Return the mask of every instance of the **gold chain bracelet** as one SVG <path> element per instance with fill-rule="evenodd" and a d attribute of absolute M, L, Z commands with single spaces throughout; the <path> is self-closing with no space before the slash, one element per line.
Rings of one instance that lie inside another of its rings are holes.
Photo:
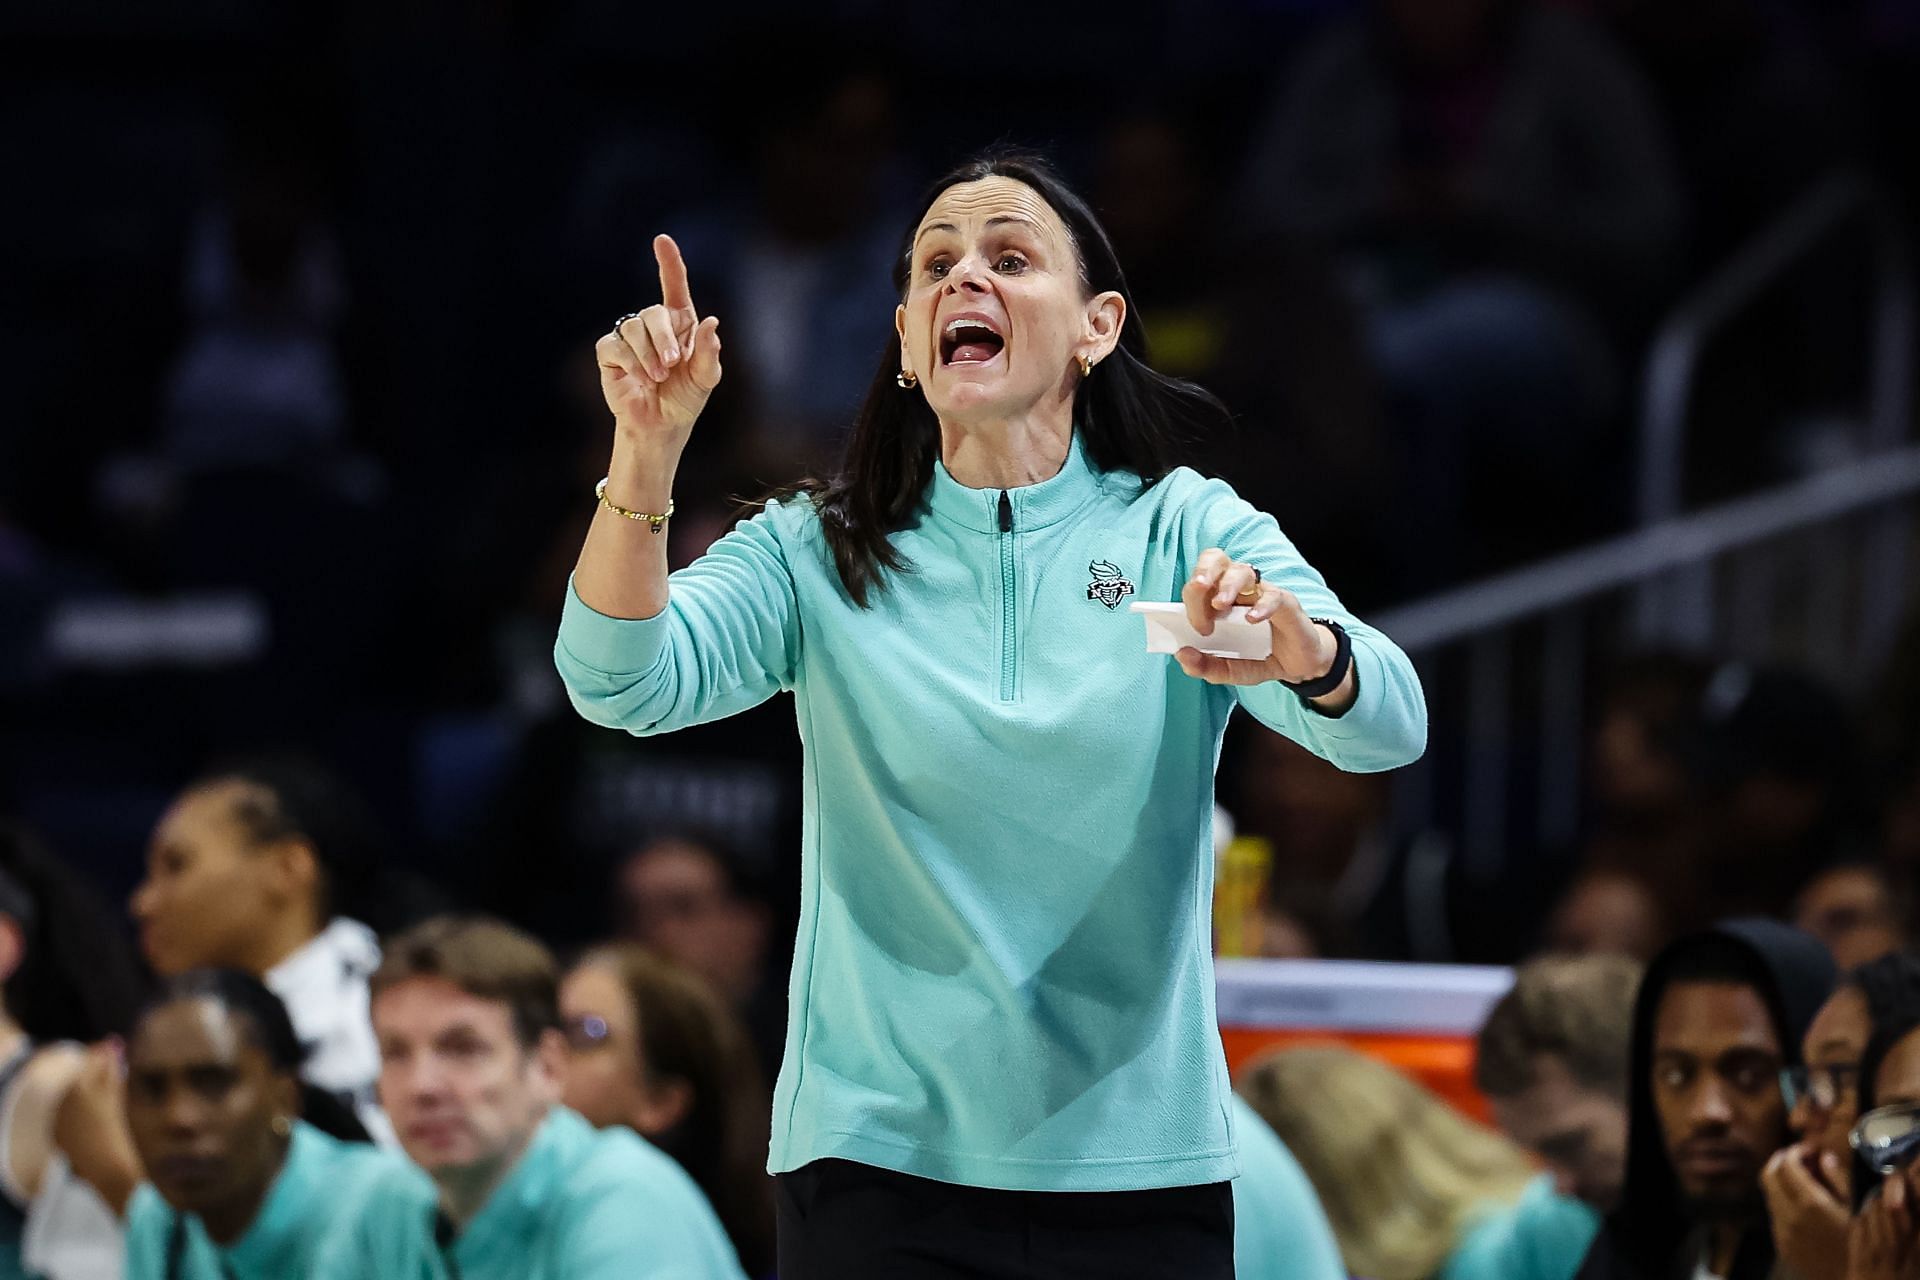
<path fill-rule="evenodd" d="M 606 492 L 610 477 L 603 477 L 594 488 L 595 495 L 600 504 L 616 514 L 631 520 L 648 522 L 652 533 L 658 534 L 667 520 L 674 514 L 675 506 L 670 496 L 665 513 L 654 514 L 630 510 L 613 503 L 607 496 Z"/>

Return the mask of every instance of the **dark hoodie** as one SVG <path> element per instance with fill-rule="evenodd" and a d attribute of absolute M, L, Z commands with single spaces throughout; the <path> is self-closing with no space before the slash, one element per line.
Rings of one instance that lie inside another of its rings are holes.
<path fill-rule="evenodd" d="M 1698 1266 L 1697 1225 L 1685 1215 L 1684 1200 L 1668 1156 L 1652 1094 L 1652 1043 L 1655 1014 L 1676 969 L 1705 944 L 1735 943 L 1744 975 L 1768 1005 L 1786 1065 L 1798 1064 L 1805 1029 L 1834 986 L 1835 971 L 1827 950 L 1810 935 L 1768 919 L 1743 919 L 1723 923 L 1671 943 L 1649 965 L 1636 1000 L 1632 1035 L 1627 1166 L 1622 1203 L 1606 1220 L 1577 1275 L 1577 1280 L 1687 1280 Z M 1746 1232 L 1728 1280 L 1763 1280 L 1774 1267 L 1771 1225 L 1762 1217 Z"/>

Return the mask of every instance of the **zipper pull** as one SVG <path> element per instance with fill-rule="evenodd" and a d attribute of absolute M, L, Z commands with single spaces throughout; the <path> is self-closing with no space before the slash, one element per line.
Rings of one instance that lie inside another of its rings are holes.
<path fill-rule="evenodd" d="M 999 509 L 999 525 L 1001 533 L 1011 533 L 1013 529 L 1013 512 L 1009 493 L 1003 489 L 1000 496 Z"/>

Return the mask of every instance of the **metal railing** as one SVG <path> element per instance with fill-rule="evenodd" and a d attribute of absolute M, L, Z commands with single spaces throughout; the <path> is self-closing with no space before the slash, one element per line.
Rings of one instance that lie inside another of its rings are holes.
<path fill-rule="evenodd" d="M 1710 341 L 1758 297 L 1827 240 L 1852 223 L 1863 223 L 1870 237 L 1873 263 L 1873 331 L 1866 447 L 1891 448 L 1907 436 L 1912 408 L 1911 366 L 1914 338 L 1914 306 L 1908 247 L 1897 212 L 1879 189 L 1858 175 L 1842 173 L 1823 180 L 1758 235 L 1671 313 L 1655 335 L 1645 367 L 1639 448 L 1638 523 L 1647 527 L 1679 514 L 1683 505 L 1688 423 L 1701 360 Z"/>
<path fill-rule="evenodd" d="M 1472 875 L 1497 874 L 1516 825 L 1529 829 L 1534 847 L 1565 848 L 1579 830 L 1586 679 L 1599 658 L 1634 647 L 1682 647 L 1752 659 L 1799 659 L 1856 686 L 1880 668 L 1898 631 L 1904 602 L 1906 553 L 1920 503 L 1920 446 L 1905 444 L 1912 418 L 1914 303 L 1908 247 L 1884 198 L 1859 179 L 1843 176 L 1816 187 L 1677 308 L 1655 340 L 1646 365 L 1639 480 L 1641 528 L 1603 543 L 1390 610 L 1377 620 L 1415 659 L 1435 699 L 1436 756 L 1400 775 L 1394 824 L 1405 834 L 1438 826 L 1458 832 L 1457 851 Z M 1872 344 L 1863 430 L 1856 459 L 1749 498 L 1682 515 L 1684 465 L 1700 360 L 1712 341 L 1763 292 L 1841 229 L 1862 220 L 1873 235 Z M 1460 810 L 1441 815 L 1441 772 Z"/>
<path fill-rule="evenodd" d="M 1871 329 L 1866 406 L 1858 452 L 1868 453 L 1894 447 L 1909 433 L 1913 413 L 1912 366 L 1915 338 L 1915 310 L 1909 245 L 1896 210 L 1881 190 L 1859 175 L 1841 172 L 1823 180 L 1748 243 L 1673 312 L 1653 340 L 1644 375 L 1637 501 L 1638 523 L 1646 528 L 1679 514 L 1683 507 L 1690 418 L 1703 357 L 1712 341 L 1790 271 L 1844 231 L 1856 227 L 1866 231 L 1871 263 Z M 1636 628 L 1641 642 L 1699 646 L 1710 642 L 1713 595 L 1698 565 L 1681 565 L 1647 580 L 1636 598 Z M 1903 523 L 1892 519 L 1862 550 L 1877 577 L 1898 580 L 1904 553 Z M 1889 596 L 1886 609 L 1870 610 L 1861 622 L 1872 645 L 1884 652 L 1900 622 Z"/>

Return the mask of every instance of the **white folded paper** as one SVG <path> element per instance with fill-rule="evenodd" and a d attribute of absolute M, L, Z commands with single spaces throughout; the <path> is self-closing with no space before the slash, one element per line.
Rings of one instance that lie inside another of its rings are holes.
<path fill-rule="evenodd" d="M 1135 602 L 1130 605 L 1131 611 L 1142 616 L 1145 624 L 1148 652 L 1172 654 L 1187 646 L 1211 656 L 1264 661 L 1272 652 L 1272 632 L 1270 622 L 1247 622 L 1247 607 L 1235 607 L 1224 617 L 1215 621 L 1212 635 L 1202 637 L 1188 624 L 1184 604 L 1172 602 Z"/>

